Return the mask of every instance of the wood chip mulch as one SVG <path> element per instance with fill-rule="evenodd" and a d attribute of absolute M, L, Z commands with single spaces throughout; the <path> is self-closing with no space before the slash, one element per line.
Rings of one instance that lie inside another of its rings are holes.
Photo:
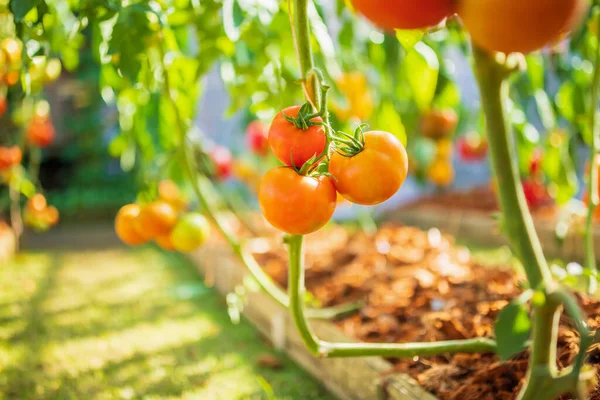
<path fill-rule="evenodd" d="M 523 276 L 508 266 L 489 267 L 476 264 L 468 249 L 454 245 L 454 239 L 434 229 L 427 232 L 416 228 L 386 225 L 371 237 L 362 232 L 349 233 L 346 229 L 336 227 L 308 236 L 306 246 L 306 282 L 308 290 L 324 307 L 364 299 L 367 303 L 360 311 L 335 322 L 348 335 L 367 342 L 424 342 L 494 336 L 494 322 L 500 310 L 522 291 Z M 514 400 L 524 382 L 528 361 L 527 351 L 514 356 L 509 362 L 501 362 L 495 354 L 462 354 L 390 360 L 394 365 L 394 372 L 407 373 L 441 400 Z M 287 253 L 278 239 L 265 239 L 254 254 L 268 274 L 284 288 L 287 284 Z M 578 350 L 578 334 L 571 328 L 567 317 L 561 319 L 557 357 L 557 365 L 562 368 L 570 364 Z M 580 302 L 587 313 L 589 325 L 595 329 L 600 327 L 600 301 L 579 296 Z M 600 350 L 593 348 L 588 361 L 600 370 Z M 596 388 L 589 398 L 600 400 L 600 389 Z"/>

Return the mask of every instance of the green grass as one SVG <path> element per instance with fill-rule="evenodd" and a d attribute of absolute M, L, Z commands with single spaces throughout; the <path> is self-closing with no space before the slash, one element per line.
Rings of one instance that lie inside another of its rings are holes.
<path fill-rule="evenodd" d="M 218 294 L 204 285 L 194 268 L 180 256 L 161 253 L 151 249 L 137 251 L 115 250 L 100 252 L 22 254 L 13 264 L 0 269 L 0 398 L 13 399 L 225 399 L 333 399 L 322 387 L 283 355 L 272 350 L 246 322 L 234 326 L 228 318 L 225 304 Z M 276 369 L 260 366 L 257 360 L 265 354 L 277 355 L 284 368 Z"/>

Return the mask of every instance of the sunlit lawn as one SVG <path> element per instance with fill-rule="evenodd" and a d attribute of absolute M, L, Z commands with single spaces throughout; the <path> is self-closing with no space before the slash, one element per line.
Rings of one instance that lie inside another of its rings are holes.
<path fill-rule="evenodd" d="M 323 388 L 287 359 L 270 348 L 246 322 L 235 326 L 229 321 L 223 301 L 214 291 L 205 287 L 194 268 L 181 257 L 145 249 L 137 251 L 113 250 L 107 252 L 39 253 L 22 255 L 14 264 L 0 268 L 0 397 L 12 399 L 147 399 L 167 398 L 200 399 L 331 399 Z M 268 354 L 275 355 L 283 364 L 283 368 L 275 369 L 260 365 L 257 360 Z"/>

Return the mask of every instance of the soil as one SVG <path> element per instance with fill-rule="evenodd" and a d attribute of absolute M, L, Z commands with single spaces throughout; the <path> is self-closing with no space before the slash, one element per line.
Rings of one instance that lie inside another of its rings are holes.
<path fill-rule="evenodd" d="M 499 211 L 499 206 L 497 197 L 491 188 L 487 186 L 479 186 L 463 191 L 450 191 L 419 199 L 417 202 L 411 203 L 405 206 L 406 210 L 418 207 L 442 207 L 446 209 L 476 212 L 479 212 L 488 214 Z M 531 210 L 535 217 L 540 218 L 552 218 L 556 216 L 558 208 L 552 203 L 539 206 Z"/>
<path fill-rule="evenodd" d="M 477 264 L 468 249 L 454 245 L 454 239 L 434 229 L 426 232 L 416 228 L 389 225 L 382 227 L 373 237 L 361 232 L 350 233 L 342 228 L 336 227 L 308 236 L 306 244 L 306 284 L 310 292 L 324 307 L 363 299 L 367 304 L 359 311 L 335 322 L 348 335 L 367 342 L 424 342 L 494 336 L 494 322 L 500 311 L 513 298 L 520 294 L 524 277 L 508 265 L 493 267 Z M 507 362 L 501 362 L 495 354 L 462 354 L 389 360 L 394 364 L 394 372 L 406 372 L 441 400 L 514 400 L 524 382 L 529 357 L 526 351 L 516 355 Z M 283 287 L 287 285 L 287 254 L 279 239 L 269 239 L 269 247 L 262 244 L 255 255 L 268 274 Z M 562 317 L 558 343 L 557 362 L 559 369 L 569 365 L 578 351 L 578 335 L 571 327 L 568 318 Z M 591 328 L 600 328 L 600 301 L 577 296 L 588 315 L 588 322 Z M 588 360 L 600 369 L 600 350 L 594 347 Z M 600 400 L 600 388 L 590 398 Z"/>

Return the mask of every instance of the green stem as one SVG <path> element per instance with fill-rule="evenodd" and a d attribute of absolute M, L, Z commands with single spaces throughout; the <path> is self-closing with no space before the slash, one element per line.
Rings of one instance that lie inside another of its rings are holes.
<path fill-rule="evenodd" d="M 490 54 L 474 46 L 475 71 L 479 85 L 483 109 L 485 116 L 488 139 L 493 168 L 497 181 L 505 231 L 525 270 L 531 288 L 541 291 L 545 296 L 543 304 L 534 305 L 533 322 L 534 328 L 527 382 L 519 395 L 518 400 L 549 400 L 566 391 L 576 392 L 579 374 L 585 355 L 589 334 L 580 309 L 572 296 L 557 288 L 549 269 L 526 202 L 521 184 L 514 142 L 504 108 L 509 88 L 507 79 L 512 71 Z M 573 369 L 573 375 L 567 378 L 558 376 L 556 369 L 556 343 L 560 313 L 560 309 L 563 305 L 574 320 L 582 337 L 582 347 Z"/>
<path fill-rule="evenodd" d="M 321 340 L 314 334 L 306 319 L 304 307 L 305 287 L 303 256 L 303 236 L 290 236 L 285 239 L 289 247 L 289 285 L 290 311 L 300 334 L 306 346 L 313 354 L 323 357 L 337 358 L 350 357 L 375 356 L 404 358 L 418 356 L 436 355 L 446 353 L 463 353 L 496 352 L 496 344 L 493 340 L 482 338 L 423 343 L 404 343 L 400 344 L 390 343 L 334 343 Z"/>
<path fill-rule="evenodd" d="M 253 256 L 247 253 L 242 245 L 229 229 L 229 225 L 225 216 L 217 211 L 208 199 L 206 186 L 211 184 L 206 177 L 200 175 L 195 171 L 193 158 L 186 146 L 186 139 L 188 130 L 175 100 L 172 95 L 170 79 L 167 69 L 164 63 L 166 52 L 162 45 L 160 46 L 164 85 L 164 94 L 172 105 L 180 137 L 181 155 L 184 172 L 187 176 L 199 202 L 213 223 L 229 244 L 235 255 L 245 266 L 266 294 L 281 305 L 289 308 L 289 299 L 285 292 L 278 287 L 257 263 Z M 309 313 L 310 317 L 316 319 L 329 319 L 353 312 L 360 308 L 363 304 L 359 303 L 346 304 L 336 307 L 320 309 L 311 309 Z"/>
<path fill-rule="evenodd" d="M 595 211 L 598 206 L 599 201 L 598 186 L 598 167 L 595 159 L 600 152 L 600 130 L 598 126 L 597 116 L 598 110 L 598 100 L 600 85 L 600 37 L 597 37 L 594 72 L 592 84 L 591 96 L 590 128 L 592 131 L 592 142 L 590 152 L 590 170 L 588 186 L 589 198 L 588 213 L 586 222 L 585 239 L 585 267 L 589 275 L 588 288 L 588 293 L 596 293 L 598 284 L 595 249 L 594 244 L 594 229 L 593 224 Z M 598 23 L 600 23 L 600 11 L 596 17 Z"/>
<path fill-rule="evenodd" d="M 311 45 L 310 36 L 310 28 L 308 16 L 308 0 L 288 0 L 293 2 L 293 26 L 292 26 L 300 70 L 306 97 L 313 105 L 316 110 L 321 110 L 319 95 L 319 87 L 318 76 L 309 74 L 314 68 L 314 62 Z"/>
<path fill-rule="evenodd" d="M 499 190 L 500 203 L 503 214 L 503 225 L 505 232 L 524 268 L 530 285 L 534 290 L 546 288 L 553 282 L 524 194 L 519 173 L 514 138 L 510 131 L 510 125 L 506 117 L 504 100 L 507 96 L 509 87 L 506 79 L 510 73 L 504 65 L 498 63 L 491 54 L 475 47 L 474 51 L 475 63 L 475 72 L 479 83 L 481 100 L 486 120 L 486 127 L 493 169 Z"/>

